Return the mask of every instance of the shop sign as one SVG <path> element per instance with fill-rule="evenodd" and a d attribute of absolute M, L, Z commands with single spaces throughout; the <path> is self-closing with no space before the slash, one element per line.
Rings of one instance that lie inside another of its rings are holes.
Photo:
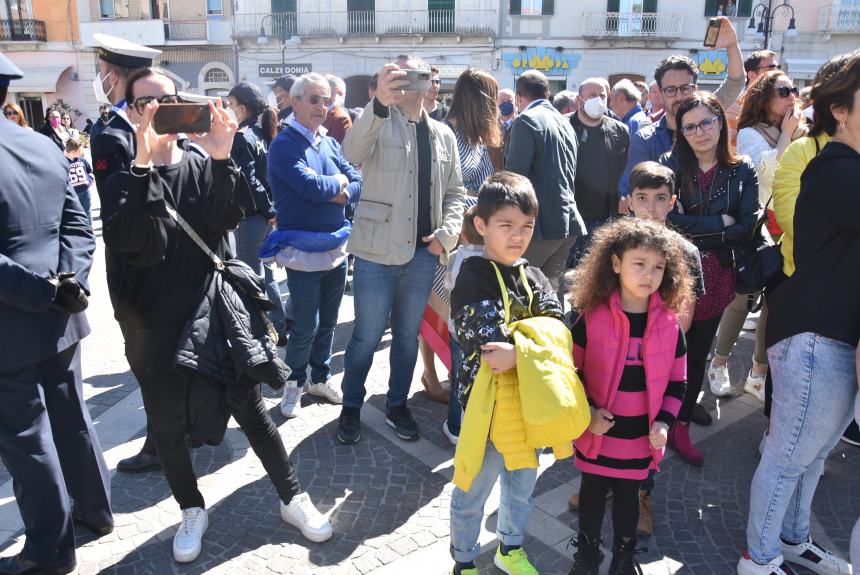
<path fill-rule="evenodd" d="M 724 80 L 727 76 L 727 67 L 728 59 L 726 50 L 722 49 L 718 50 L 700 51 L 694 55 L 693 59 L 697 64 L 700 71 L 699 80 Z"/>
<path fill-rule="evenodd" d="M 304 64 L 300 63 L 296 64 L 290 63 L 285 64 L 259 64 L 258 77 L 263 78 L 278 78 L 290 74 L 298 76 L 312 72 L 312 64 Z"/>
<path fill-rule="evenodd" d="M 522 51 L 502 54 L 502 59 L 516 75 L 530 69 L 536 69 L 549 76 L 568 76 L 571 70 L 577 67 L 581 59 L 581 55 L 558 52 L 552 47 L 532 47 Z"/>

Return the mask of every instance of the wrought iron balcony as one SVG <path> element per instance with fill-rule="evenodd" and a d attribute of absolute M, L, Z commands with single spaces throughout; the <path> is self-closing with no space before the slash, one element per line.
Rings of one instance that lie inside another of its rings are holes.
<path fill-rule="evenodd" d="M 673 14 L 600 12 L 589 12 L 583 14 L 583 37 L 608 39 L 617 38 L 674 39 L 680 38 L 683 20 L 682 16 Z"/>
<path fill-rule="evenodd" d="M 0 20 L 0 41 L 47 42 L 47 38 L 45 22 L 40 20 Z"/>
<path fill-rule="evenodd" d="M 244 38 L 271 37 L 287 38 L 291 36 L 312 37 L 337 36 L 355 36 L 397 34 L 431 35 L 436 34 L 466 35 L 475 34 L 496 35 L 497 12 L 490 10 L 397 10 L 393 11 L 346 11 L 326 13 L 319 12 L 275 13 L 264 15 L 245 15 L 239 14 L 235 16 L 235 36 Z"/>
<path fill-rule="evenodd" d="M 819 23 L 819 31 L 834 34 L 860 34 L 860 6 L 836 6 L 826 6 L 821 9 Z"/>

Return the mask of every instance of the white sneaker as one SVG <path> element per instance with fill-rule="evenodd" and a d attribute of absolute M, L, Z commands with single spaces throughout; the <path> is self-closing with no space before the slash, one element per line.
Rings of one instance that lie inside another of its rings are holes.
<path fill-rule="evenodd" d="M 708 370 L 708 379 L 711 391 L 716 397 L 724 397 L 731 394 L 731 384 L 727 367 L 727 364 L 721 366 L 715 365 L 712 360 Z"/>
<path fill-rule="evenodd" d="M 331 383 L 331 379 L 327 381 L 319 383 L 312 383 L 307 386 L 307 393 L 325 399 L 334 404 L 342 404 L 343 400 L 341 392 Z"/>
<path fill-rule="evenodd" d="M 782 542 L 782 549 L 785 560 L 791 563 L 802 566 L 819 575 L 849 575 L 853 573 L 852 566 L 840 558 L 824 549 L 810 539 L 804 543 L 793 545 Z"/>
<path fill-rule="evenodd" d="M 744 386 L 744 391 L 754 397 L 762 403 L 765 403 L 765 376 L 755 376 L 751 370 L 750 372 Z"/>
<path fill-rule="evenodd" d="M 307 493 L 303 492 L 293 497 L 289 505 L 280 502 L 280 511 L 282 520 L 294 526 L 300 530 L 304 537 L 314 542 L 322 542 L 328 540 L 332 535 L 332 527 L 328 520 L 316 509 Z"/>
<path fill-rule="evenodd" d="M 458 435 L 454 435 L 449 429 L 448 425 L 448 421 L 447 419 L 443 422 L 442 427 L 443 433 L 444 433 L 452 445 L 456 446 L 458 443 Z"/>
<path fill-rule="evenodd" d="M 742 556 L 737 565 L 737 575 L 798 575 L 785 562 L 783 556 L 779 556 L 765 565 L 760 565 L 754 562 L 749 556 L 747 551 L 744 551 Z"/>
<path fill-rule="evenodd" d="M 173 541 L 173 551 L 174 559 L 180 563 L 186 563 L 194 561 L 200 554 L 202 547 L 202 537 L 208 527 L 208 515 L 205 509 L 198 507 L 186 509 L 182 511 L 182 519 Z"/>
<path fill-rule="evenodd" d="M 282 399 L 280 405 L 280 412 L 285 418 L 290 419 L 297 417 L 301 409 L 301 397 L 302 387 L 298 386 L 296 381 L 289 381 L 285 384 Z"/>

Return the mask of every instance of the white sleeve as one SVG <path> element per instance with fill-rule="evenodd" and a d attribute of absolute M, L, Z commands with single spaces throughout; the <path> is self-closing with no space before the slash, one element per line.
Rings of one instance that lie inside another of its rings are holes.
<path fill-rule="evenodd" d="M 759 181 L 759 202 L 763 207 L 771 196 L 773 181 L 778 163 L 777 150 L 771 146 L 759 132 L 753 128 L 749 127 L 739 130 L 737 140 L 737 153 L 750 157 L 755 167 Z"/>

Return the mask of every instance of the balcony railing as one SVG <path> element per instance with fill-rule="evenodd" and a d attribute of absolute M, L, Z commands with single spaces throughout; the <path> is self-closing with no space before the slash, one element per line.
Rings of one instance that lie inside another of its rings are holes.
<path fill-rule="evenodd" d="M 860 6 L 840 6 L 826 6 L 820 10 L 819 29 L 822 32 L 841 34 L 848 33 L 860 34 Z"/>
<path fill-rule="evenodd" d="M 264 15 L 235 15 L 236 37 L 255 38 L 262 32 L 267 36 L 286 37 L 297 35 L 303 37 L 383 35 L 388 34 L 455 34 L 459 35 L 480 34 L 495 35 L 497 23 L 496 13 L 490 10 L 401 10 L 397 11 L 347 11 L 328 13 L 315 12 L 287 13 L 276 13 Z"/>
<path fill-rule="evenodd" d="M 208 29 L 206 20 L 192 21 L 171 21 L 164 21 L 165 40 L 176 41 L 203 41 L 207 40 L 207 31 Z"/>
<path fill-rule="evenodd" d="M 47 42 L 47 38 L 45 22 L 40 20 L 0 20 L 0 41 L 24 41 Z"/>
<path fill-rule="evenodd" d="M 682 16 L 673 14 L 641 13 L 592 12 L 583 14 L 583 36 L 594 38 L 643 38 L 666 39 L 680 38 L 683 20 Z"/>

